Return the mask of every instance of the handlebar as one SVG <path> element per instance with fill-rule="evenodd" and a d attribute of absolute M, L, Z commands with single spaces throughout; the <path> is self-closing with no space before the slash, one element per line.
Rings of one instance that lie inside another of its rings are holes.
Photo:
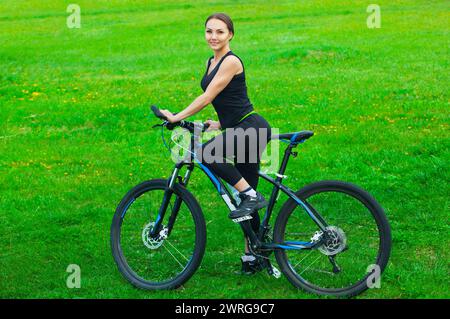
<path fill-rule="evenodd" d="M 150 107 L 151 109 L 155 115 L 157 117 L 164 120 L 168 120 L 167 119 L 160 111 L 157 106 L 153 105 Z"/>
<path fill-rule="evenodd" d="M 195 128 L 202 131 L 203 132 L 210 127 L 208 123 L 199 123 L 187 121 L 184 120 L 174 123 L 169 122 L 165 116 L 160 112 L 159 108 L 155 105 L 151 105 L 151 110 L 154 114 L 157 117 L 165 121 L 161 124 L 153 126 L 153 127 L 158 126 L 163 126 L 170 130 L 172 130 L 176 127 L 181 127 L 186 129 L 190 131 L 188 132 L 194 133 Z"/>

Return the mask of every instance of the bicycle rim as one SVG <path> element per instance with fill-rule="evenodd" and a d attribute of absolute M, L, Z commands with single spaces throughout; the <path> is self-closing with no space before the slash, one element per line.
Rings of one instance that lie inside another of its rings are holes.
<path fill-rule="evenodd" d="M 291 274 L 301 285 L 319 293 L 330 294 L 350 294 L 351 289 L 358 290 L 365 289 L 379 285 L 379 277 L 386 263 L 381 260 L 383 245 L 381 238 L 384 226 L 376 206 L 357 192 L 338 187 L 322 187 L 305 195 L 302 199 L 322 216 L 329 226 L 327 233 L 334 236 L 333 240 L 329 240 L 326 244 L 321 245 L 320 249 L 302 250 L 287 250 L 283 252 L 288 269 Z M 311 241 L 312 237 L 320 238 L 320 231 L 318 227 L 306 213 L 304 209 L 297 205 L 288 214 L 284 229 L 284 241 Z M 330 262 L 330 257 L 334 260 L 338 269 Z"/>
<path fill-rule="evenodd" d="M 124 205 L 120 227 L 119 244 L 120 257 L 126 269 L 135 279 L 148 285 L 163 286 L 175 282 L 183 276 L 192 262 L 196 249 L 196 226 L 194 216 L 184 201 L 182 203 L 178 212 L 175 224 L 169 236 L 162 240 L 154 240 L 148 236 L 149 232 L 153 227 L 158 215 L 159 209 L 163 199 L 165 190 L 154 188 L 141 194 Z M 167 225 L 177 196 L 173 195 L 162 223 L 163 230 Z"/>

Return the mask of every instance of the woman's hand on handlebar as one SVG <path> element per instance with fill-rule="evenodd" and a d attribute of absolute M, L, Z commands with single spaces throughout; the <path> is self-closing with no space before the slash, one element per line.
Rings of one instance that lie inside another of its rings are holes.
<path fill-rule="evenodd" d="M 209 126 L 207 130 L 206 131 L 220 130 L 221 128 L 220 123 L 216 121 L 214 121 L 207 119 L 209 120 L 205 121 L 205 124 L 209 124 Z"/>
<path fill-rule="evenodd" d="M 169 110 L 159 110 L 161 114 L 162 113 L 167 119 L 167 121 L 169 121 L 171 123 L 179 122 L 180 121 L 177 117 L 177 116 L 172 114 Z"/>

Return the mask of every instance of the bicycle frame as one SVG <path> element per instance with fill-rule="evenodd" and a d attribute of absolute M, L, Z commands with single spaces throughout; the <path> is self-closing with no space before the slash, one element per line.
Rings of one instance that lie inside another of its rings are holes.
<path fill-rule="evenodd" d="M 266 211 L 257 234 L 252 230 L 249 220 L 239 222 L 246 236 L 248 237 L 253 249 L 261 249 L 265 250 L 284 249 L 292 250 L 311 249 L 320 244 L 320 242 L 293 242 L 293 241 L 281 243 L 263 243 L 263 239 L 269 228 L 269 222 L 274 206 L 278 200 L 280 190 L 301 206 L 317 225 L 323 233 L 328 225 L 322 217 L 314 208 L 297 197 L 294 191 L 282 184 L 288 161 L 292 154 L 295 158 L 298 154 L 291 150 L 303 141 L 295 143 L 290 141 L 285 151 L 283 159 L 275 180 L 263 172 L 258 172 L 259 176 L 274 186 L 270 198 Z M 208 177 L 214 185 L 217 191 L 231 212 L 236 209 L 237 204 L 230 190 L 220 178 L 203 164 L 197 160 L 194 148 L 196 141 L 196 137 L 193 133 L 191 136 L 190 160 L 184 160 L 177 162 L 168 181 L 167 188 L 155 222 L 155 226 L 149 236 L 155 236 L 160 232 L 161 225 L 173 192 L 174 184 L 178 181 L 183 187 L 187 187 L 190 176 L 194 168 L 196 163 Z M 170 234 L 181 204 L 181 200 L 178 196 L 173 206 L 167 227 Z M 179 174 L 183 166 L 187 166 L 187 170 L 183 179 Z M 284 142 L 289 141 L 280 140 Z"/>

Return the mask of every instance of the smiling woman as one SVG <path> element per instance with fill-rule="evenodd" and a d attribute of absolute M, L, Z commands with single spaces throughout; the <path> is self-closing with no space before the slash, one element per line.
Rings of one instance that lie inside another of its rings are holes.
<path fill-rule="evenodd" d="M 234 27 L 233 23 L 231 19 L 228 15 L 221 13 L 215 13 L 207 18 L 205 23 L 206 31 L 206 39 L 210 45 L 218 45 L 222 42 L 229 37 L 228 41 L 231 41 L 234 36 Z M 224 29 L 219 23 L 217 30 L 212 29 L 212 23 L 208 27 L 208 22 L 213 19 L 221 20 L 226 26 Z M 217 34 L 217 38 L 214 37 L 214 30 Z"/>
<path fill-rule="evenodd" d="M 234 26 L 230 17 L 223 13 L 216 13 L 209 16 L 205 22 L 205 40 L 215 54 L 206 61 L 206 71 L 201 81 L 201 86 L 204 93 L 199 96 L 187 107 L 176 115 L 167 110 L 160 110 L 170 123 L 178 122 L 198 112 L 211 103 L 216 111 L 219 121 L 208 120 L 209 130 L 222 129 L 222 133 L 202 145 L 201 154 L 201 163 L 239 191 L 240 205 L 228 215 L 230 219 L 246 218 L 251 219 L 253 229 L 258 232 L 260 221 L 258 210 L 269 205 L 263 195 L 256 191 L 259 177 L 260 158 L 271 136 L 271 128 L 268 122 L 260 115 L 256 113 L 247 93 L 244 65 L 241 59 L 230 50 L 230 42 L 234 36 Z M 242 260 L 244 272 L 253 272 L 247 257 L 243 256 Z M 248 242 L 246 238 L 245 253 L 249 254 Z"/>

